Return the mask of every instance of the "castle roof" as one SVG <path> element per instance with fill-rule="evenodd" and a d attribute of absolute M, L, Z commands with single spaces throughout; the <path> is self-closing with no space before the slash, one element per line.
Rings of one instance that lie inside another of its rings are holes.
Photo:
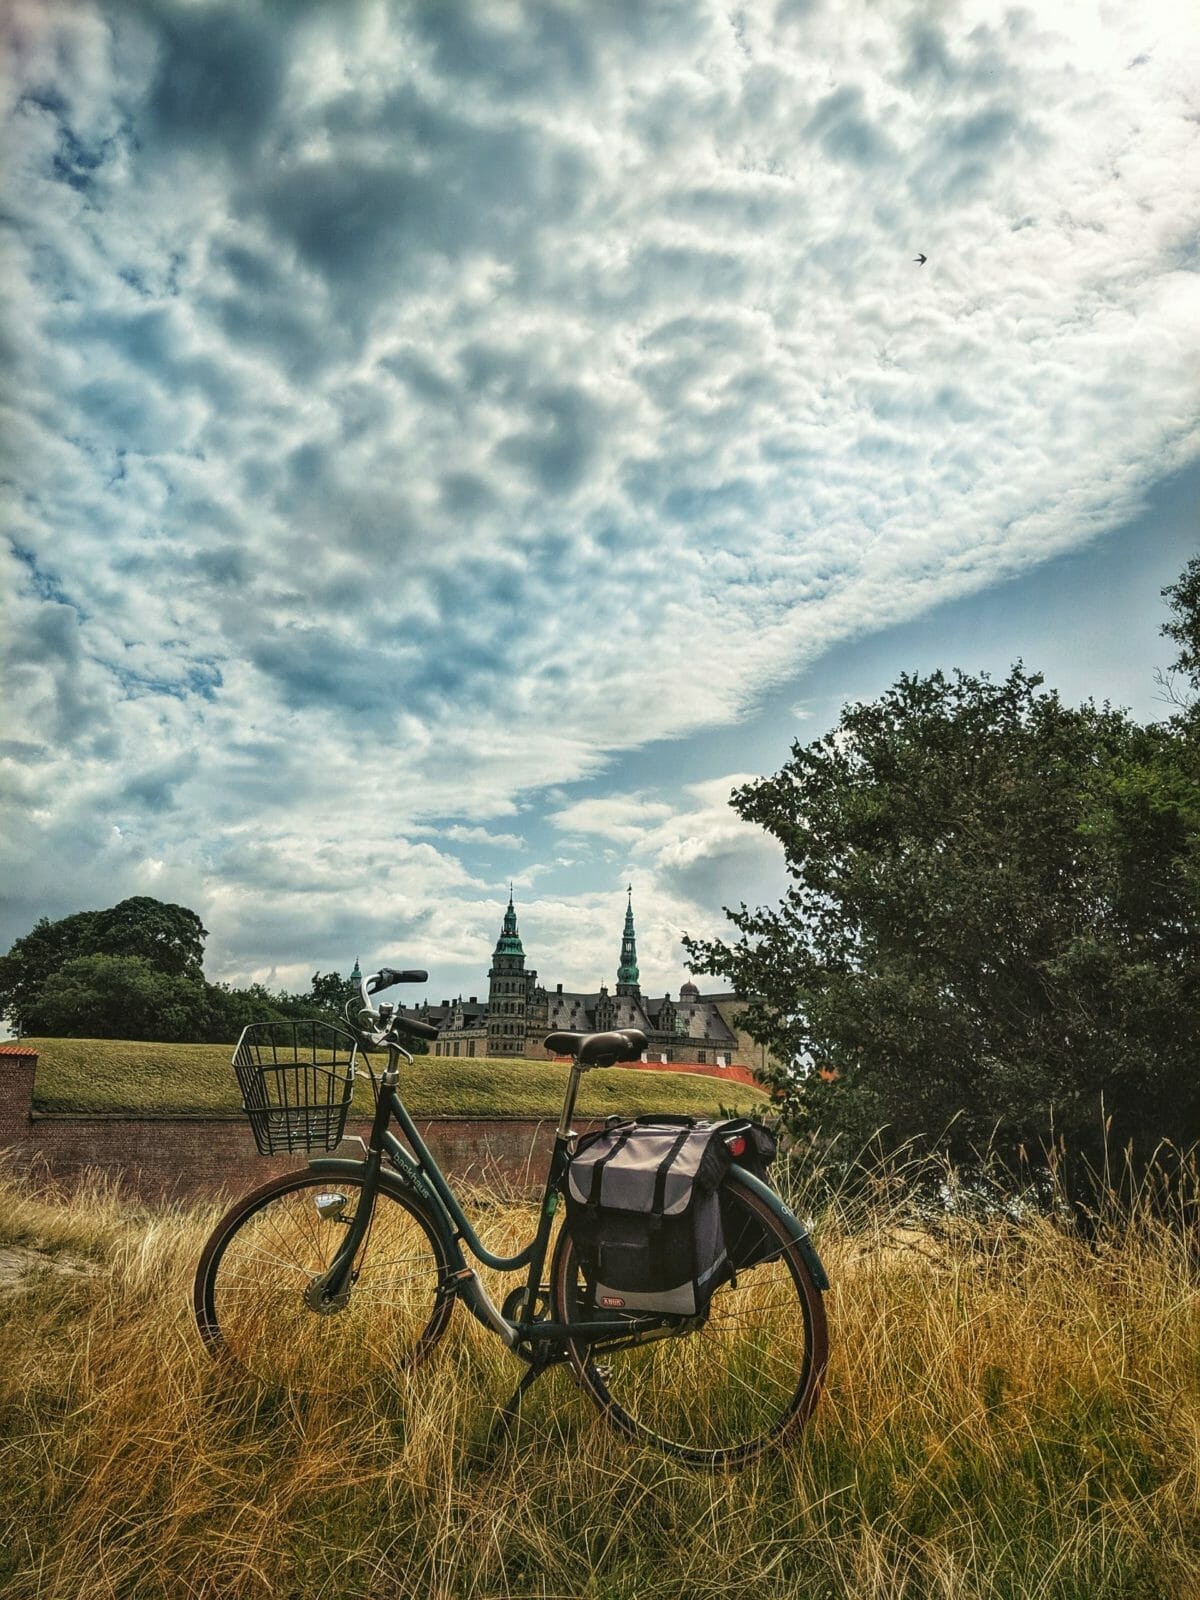
<path fill-rule="evenodd" d="M 510 886 L 510 896 L 504 917 L 500 936 L 494 950 L 494 956 L 524 956 L 523 946 L 519 935 L 515 910 Z"/>
<path fill-rule="evenodd" d="M 632 890 L 631 885 L 628 890 L 628 898 L 617 977 L 618 988 L 637 989 L 639 981 L 639 970 L 637 962 L 636 940 L 631 898 Z"/>

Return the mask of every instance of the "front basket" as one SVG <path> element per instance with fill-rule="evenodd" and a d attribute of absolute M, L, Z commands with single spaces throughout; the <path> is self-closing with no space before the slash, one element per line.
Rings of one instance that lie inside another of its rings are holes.
<path fill-rule="evenodd" d="M 244 1028 L 233 1057 L 233 1064 L 259 1152 L 263 1154 L 334 1149 L 342 1139 L 355 1076 L 356 1041 L 348 1032 L 320 1020 L 255 1023 Z"/>

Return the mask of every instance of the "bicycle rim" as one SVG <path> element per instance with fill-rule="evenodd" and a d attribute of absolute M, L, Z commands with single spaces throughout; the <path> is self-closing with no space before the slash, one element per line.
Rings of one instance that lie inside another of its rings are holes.
<path fill-rule="evenodd" d="M 379 1188 L 369 1231 L 359 1251 L 349 1300 L 342 1309 L 324 1313 L 311 1309 L 305 1291 L 332 1264 L 362 1195 L 360 1179 L 304 1173 L 285 1176 L 245 1197 L 219 1223 L 202 1253 L 195 1280 L 194 1309 L 200 1334 L 213 1354 L 233 1362 L 264 1383 L 312 1393 L 344 1391 L 421 1362 L 444 1330 L 454 1301 L 442 1291 L 448 1266 L 435 1227 L 415 1204 L 387 1187 Z"/>
<path fill-rule="evenodd" d="M 770 1256 L 715 1292 L 704 1324 L 694 1331 L 619 1349 L 568 1341 L 568 1353 L 577 1378 L 611 1424 L 626 1435 L 694 1464 L 716 1469 L 744 1464 L 771 1446 L 794 1439 L 815 1407 L 827 1357 L 827 1328 L 822 1298 L 799 1251 L 770 1207 L 733 1180 L 727 1190 L 732 1237 L 740 1213 L 771 1236 Z M 557 1252 L 553 1276 L 556 1314 L 564 1320 L 587 1319 L 586 1290 L 572 1242 L 564 1233 Z"/>

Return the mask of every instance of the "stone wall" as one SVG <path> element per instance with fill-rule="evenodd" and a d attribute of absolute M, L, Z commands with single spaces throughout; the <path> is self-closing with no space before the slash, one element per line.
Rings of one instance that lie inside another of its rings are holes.
<path fill-rule="evenodd" d="M 304 1165 L 305 1156 L 260 1157 L 244 1115 L 152 1115 L 43 1113 L 32 1110 L 36 1054 L 0 1045 L 0 1155 L 11 1170 L 69 1185 L 87 1171 L 99 1171 L 116 1179 L 124 1189 L 148 1201 L 181 1200 L 240 1194 L 277 1173 Z M 414 1119 L 440 1166 L 457 1183 L 504 1183 L 535 1189 L 546 1169 L 555 1126 L 553 1119 L 440 1116 Z M 359 1155 L 358 1145 L 343 1145 L 344 1154 Z M 366 1126 L 351 1126 L 348 1132 L 366 1135 Z M 578 1122 L 581 1130 L 593 1124 Z"/>

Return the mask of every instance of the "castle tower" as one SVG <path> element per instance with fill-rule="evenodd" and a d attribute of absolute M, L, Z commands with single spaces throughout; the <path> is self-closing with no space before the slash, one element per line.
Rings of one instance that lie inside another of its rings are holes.
<path fill-rule="evenodd" d="M 621 946 L 620 962 L 617 975 L 616 996 L 640 997 L 639 972 L 637 961 L 636 940 L 631 899 L 632 889 L 628 886 L 628 901 Z"/>
<path fill-rule="evenodd" d="M 525 972 L 525 955 L 519 934 L 510 884 L 510 895 L 488 977 L 490 981 L 487 1029 L 487 1052 L 489 1056 L 523 1055 L 525 1046 L 528 976 Z"/>

